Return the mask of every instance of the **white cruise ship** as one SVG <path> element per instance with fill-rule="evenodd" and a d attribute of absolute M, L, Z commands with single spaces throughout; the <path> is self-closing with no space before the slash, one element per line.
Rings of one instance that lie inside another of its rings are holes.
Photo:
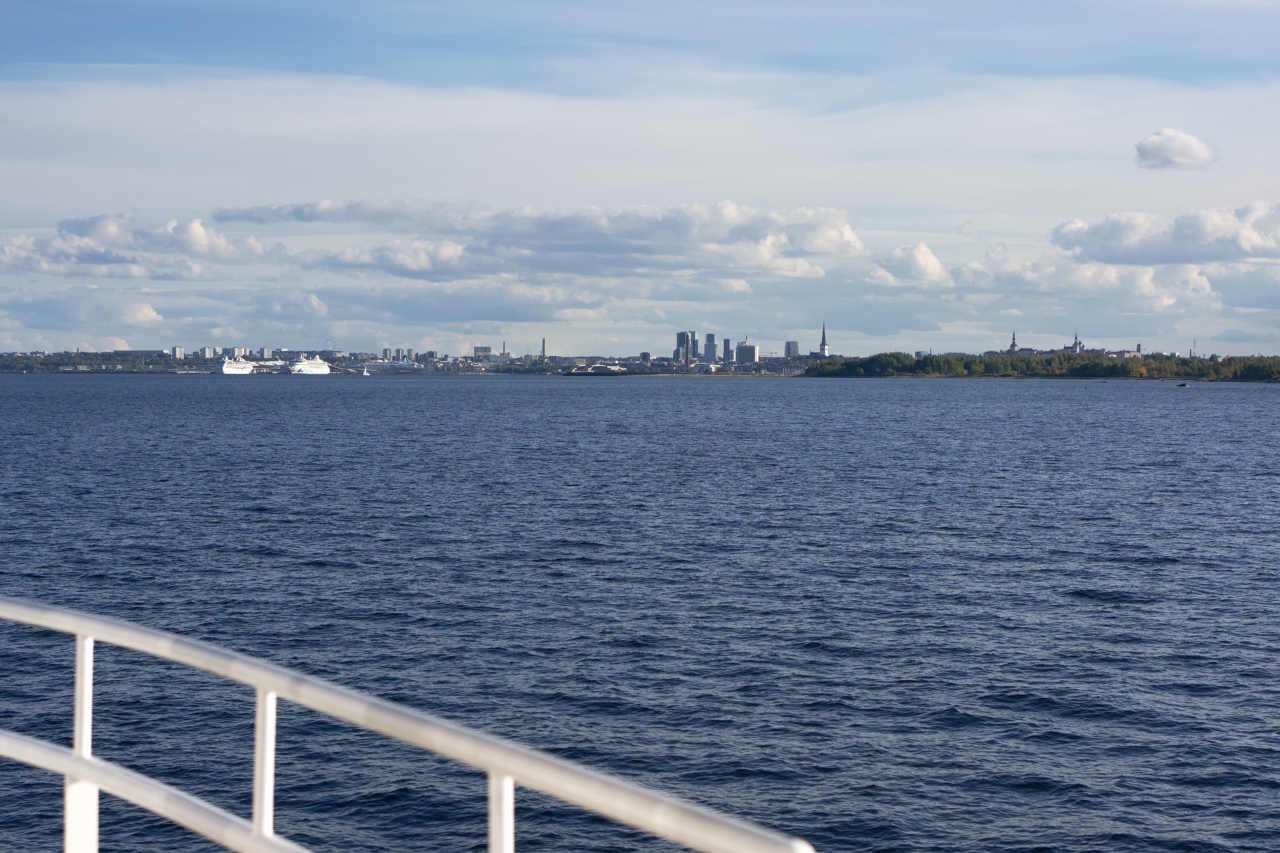
<path fill-rule="evenodd" d="M 330 365 L 325 361 L 317 356 L 316 357 L 302 356 L 290 363 L 289 368 L 291 374 L 314 375 L 326 375 L 331 373 Z"/>
<path fill-rule="evenodd" d="M 233 358 L 224 358 L 219 368 L 219 373 L 230 375 L 240 375 L 253 374 L 255 367 L 254 363 L 248 361 L 240 357 Z"/>

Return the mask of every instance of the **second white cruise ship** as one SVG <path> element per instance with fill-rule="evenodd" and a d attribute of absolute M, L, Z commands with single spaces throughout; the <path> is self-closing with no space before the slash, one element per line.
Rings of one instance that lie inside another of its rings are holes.
<path fill-rule="evenodd" d="M 224 358 L 219 368 L 219 372 L 223 374 L 234 375 L 240 375 L 253 374 L 255 367 L 254 363 L 239 357 L 233 359 L 229 358 Z"/>
<path fill-rule="evenodd" d="M 314 375 L 326 375 L 331 373 L 330 365 L 324 360 L 316 356 L 302 356 L 290 363 L 289 368 L 291 374 Z"/>

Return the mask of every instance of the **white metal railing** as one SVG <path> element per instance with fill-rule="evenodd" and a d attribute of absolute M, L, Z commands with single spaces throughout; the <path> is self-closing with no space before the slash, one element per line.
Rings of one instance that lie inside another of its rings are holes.
<path fill-rule="evenodd" d="M 516 784 L 532 789 L 703 853 L 814 853 L 807 842 L 743 821 L 542 752 L 238 653 L 164 632 L 86 613 L 0 596 L 0 618 L 75 635 L 74 737 L 71 750 L 0 729 L 0 755 L 65 776 L 64 853 L 98 853 L 98 795 L 101 790 L 164 817 L 239 853 L 307 853 L 306 849 L 275 834 L 273 829 L 276 704 L 280 698 L 458 761 L 488 773 L 488 853 L 514 853 Z M 256 689 L 252 814 L 251 822 L 143 775 L 92 756 L 93 651 L 95 639 L 192 667 Z"/>

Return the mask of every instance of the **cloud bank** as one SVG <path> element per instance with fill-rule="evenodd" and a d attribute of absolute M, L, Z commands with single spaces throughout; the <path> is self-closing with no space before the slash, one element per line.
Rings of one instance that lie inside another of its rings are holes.
<path fill-rule="evenodd" d="M 36 236 L 23 235 L 0 242 L 0 270 L 11 273 L 98 278 L 165 279 L 198 277 L 203 274 L 205 263 L 239 264 L 266 259 L 268 248 L 254 236 L 231 239 L 195 218 L 184 223 L 172 218 L 163 226 L 151 229 L 134 227 L 130 216 L 108 213 L 89 217 L 63 219 L 52 235 Z"/>
<path fill-rule="evenodd" d="M 1148 265 L 1260 260 L 1280 257 L 1280 206 L 1263 202 L 1254 202 L 1241 208 L 1192 211 L 1173 218 L 1138 212 L 1112 214 L 1093 224 L 1077 219 L 1057 226 L 1050 234 L 1053 243 L 1081 260 L 1118 264 L 1144 264 Z"/>
<path fill-rule="evenodd" d="M 217 210 L 215 221 L 266 224 L 346 223 L 390 228 L 418 235 L 371 249 L 339 252 L 316 252 L 301 258 L 308 268 L 377 271 L 401 277 L 445 279 L 478 274 L 578 274 L 629 277 L 678 272 L 716 270 L 717 275 L 754 272 L 797 277 L 822 276 L 819 258 L 843 259 L 862 255 L 864 247 L 842 211 L 829 208 L 757 209 L 725 201 L 711 205 L 695 204 L 661 208 L 546 210 L 528 208 L 497 210 L 383 201 L 325 202 Z"/>
<path fill-rule="evenodd" d="M 914 242 L 868 249 L 844 212 L 826 207 L 762 208 L 728 202 L 629 208 L 497 208 L 359 199 L 219 209 L 210 217 L 143 225 L 120 213 L 61 220 L 49 234 L 17 234 L 0 241 L 0 327 L 7 341 L 53 341 L 78 329 L 93 328 L 101 341 L 125 329 L 134 343 L 244 342 L 280 345 L 333 338 L 349 348 L 412 344 L 455 352 L 475 334 L 541 337 L 550 329 L 592 351 L 659 349 L 672 328 L 702 328 L 728 338 L 800 340 L 823 323 L 870 340 L 870 351 L 943 334 L 993 335 L 1016 316 L 1021 337 L 1043 327 L 1103 335 L 1179 336 L 1188 322 L 1207 340 L 1215 325 L 1261 340 L 1280 314 L 1280 207 L 1259 201 L 1236 209 L 1205 209 L 1170 218 L 1147 212 L 1114 213 L 1092 221 L 1073 219 L 1051 229 L 1045 249 L 1012 251 L 997 242 L 975 259 L 966 244 Z M 1003 341 L 977 339 L 941 346 L 987 349 Z M 271 241 L 242 229 L 272 231 Z"/>

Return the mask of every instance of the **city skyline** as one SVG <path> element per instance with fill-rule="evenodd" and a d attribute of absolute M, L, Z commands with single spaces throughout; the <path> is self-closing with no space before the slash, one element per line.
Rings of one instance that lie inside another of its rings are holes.
<path fill-rule="evenodd" d="M 850 354 L 898 350 L 982 351 L 1016 324 L 1031 345 L 1049 346 L 1075 328 L 1089 328 L 1100 346 L 1186 351 L 1192 338 L 1216 352 L 1271 352 L 1280 347 L 1280 174 L 1272 163 L 1280 64 L 1266 37 L 1280 22 L 1277 3 L 1078 2 L 1068 10 L 997 1 L 960 8 L 938 2 L 753 4 L 658 4 L 646 15 L 574 2 L 458 8 L 441 4 L 276 4 L 258 7 L 72 2 L 56 9 L 22 3 L 10 11 L 0 45 L 0 350 L 158 348 L 180 341 L 313 347 L 330 338 L 367 351 L 393 345 L 458 352 L 480 342 L 557 340 L 566 351 L 654 349 L 674 321 L 775 348 L 814 337 L 823 321 Z"/>
<path fill-rule="evenodd" d="M 512 360 L 577 358 L 628 359 L 652 359 L 691 365 L 698 362 L 727 363 L 743 361 L 742 348 L 749 347 L 753 354 L 749 360 L 792 359 L 860 358 L 890 352 L 912 353 L 917 357 L 928 355 L 1103 353 L 1115 356 L 1141 355 L 1144 350 L 1143 342 L 1114 348 L 1087 343 L 1075 332 L 1070 342 L 1043 345 L 1019 343 L 1016 329 L 1012 331 L 1010 344 L 976 351 L 938 351 L 915 348 L 862 353 L 841 351 L 830 347 L 824 323 L 816 349 L 803 349 L 801 341 L 787 340 L 778 348 L 747 335 L 741 340 L 693 330 L 674 331 L 675 346 L 668 357 L 661 346 L 630 352 L 607 352 L 598 348 L 569 352 L 548 351 L 546 339 L 542 337 L 537 351 L 512 349 L 504 339 L 495 353 L 493 345 L 478 342 L 454 352 L 405 346 L 386 346 L 376 349 L 346 348 L 329 339 L 323 347 L 278 347 L 266 345 L 176 345 L 154 348 L 123 348 L 101 351 L 111 353 L 161 354 L 177 358 L 195 357 L 208 358 L 222 357 L 277 358 L 288 354 L 329 353 L 339 356 L 391 359 L 485 359 L 495 356 Z M 1197 342 L 1194 338 L 1186 350 L 1164 350 L 1147 346 L 1146 353 L 1164 356 L 1230 356 L 1271 355 L 1267 353 L 1211 353 L 1196 349 Z M 52 352 L 48 350 L 0 351 L 0 355 Z M 76 348 L 76 352 L 93 353 L 99 350 Z"/>

